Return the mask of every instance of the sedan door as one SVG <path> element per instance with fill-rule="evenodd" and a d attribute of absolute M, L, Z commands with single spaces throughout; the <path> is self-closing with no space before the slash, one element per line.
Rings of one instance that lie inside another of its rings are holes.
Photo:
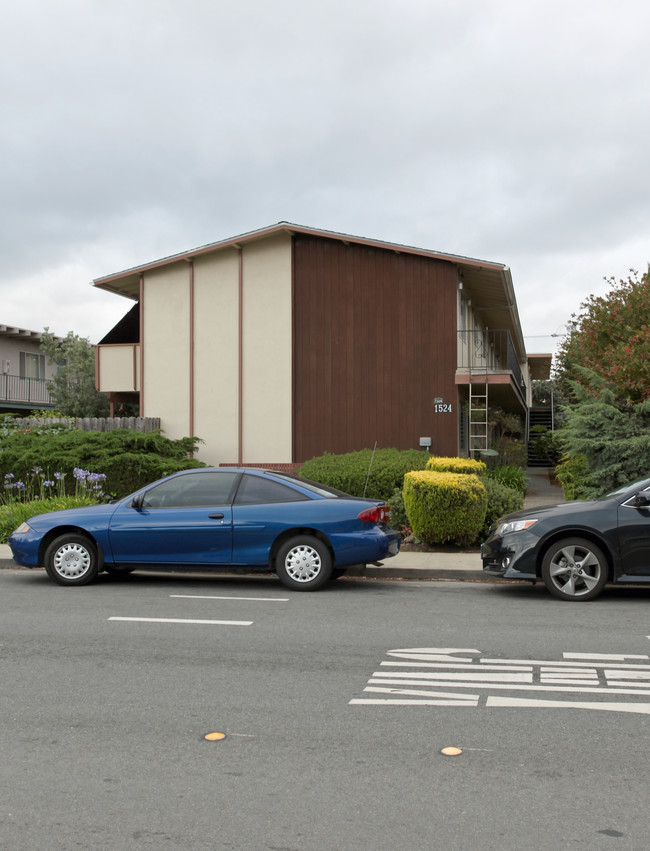
<path fill-rule="evenodd" d="M 144 494 L 141 507 L 136 508 L 128 501 L 122 504 L 113 515 L 110 526 L 110 539 L 115 564 L 173 565 L 177 564 L 210 566 L 230 563 L 232 555 L 232 516 L 231 497 L 240 474 L 223 471 L 194 471 L 175 476 L 154 486 Z"/>
<path fill-rule="evenodd" d="M 650 505 L 634 505 L 635 496 L 618 506 L 618 534 L 623 574 L 634 576 L 650 576 Z M 650 497 L 650 492 L 644 492 L 645 496 Z"/>

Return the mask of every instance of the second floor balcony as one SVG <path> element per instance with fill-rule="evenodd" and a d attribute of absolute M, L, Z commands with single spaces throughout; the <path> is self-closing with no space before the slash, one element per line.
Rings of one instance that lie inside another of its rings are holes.
<path fill-rule="evenodd" d="M 458 331 L 457 384 L 481 383 L 500 385 L 508 384 L 521 405 L 526 406 L 527 387 L 509 330 L 474 330 L 472 331 Z"/>

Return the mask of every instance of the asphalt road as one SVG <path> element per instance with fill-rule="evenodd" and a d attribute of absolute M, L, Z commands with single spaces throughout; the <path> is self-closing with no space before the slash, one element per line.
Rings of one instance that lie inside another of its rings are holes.
<path fill-rule="evenodd" d="M 474 583 L 341 580 L 316 593 L 290 593 L 274 579 L 137 575 L 119 582 L 103 575 L 95 585 L 77 589 L 58 588 L 39 572 L 0 570 L 0 743 L 3 760 L 0 784 L 0 849 L 49 849 L 332 849 L 474 849 L 647 849 L 648 727 L 650 707 L 649 591 L 613 588 L 592 604 L 555 602 L 542 587 Z M 440 753 L 450 745 L 463 751 L 455 757 Z M 205 740 L 209 733 L 225 733 L 220 741 Z"/>

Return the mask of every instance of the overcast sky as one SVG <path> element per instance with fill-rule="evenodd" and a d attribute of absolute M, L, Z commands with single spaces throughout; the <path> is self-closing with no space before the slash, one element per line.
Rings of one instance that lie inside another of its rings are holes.
<path fill-rule="evenodd" d="M 299 224 L 505 263 L 511 268 L 528 352 L 553 351 L 568 319 L 591 292 L 606 292 L 605 276 L 626 277 L 629 269 L 645 270 L 650 259 L 650 4 L 641 0 L 331 0 L 237 0 L 24 0 L 2 4 L 0 68 L 0 323 L 64 334 L 72 330 L 96 343 L 133 304 L 90 287 L 91 279 L 286 219 Z"/>

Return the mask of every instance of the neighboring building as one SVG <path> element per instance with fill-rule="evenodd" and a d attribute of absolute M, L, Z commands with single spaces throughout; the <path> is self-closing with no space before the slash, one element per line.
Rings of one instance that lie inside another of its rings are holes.
<path fill-rule="evenodd" d="M 40 349 L 41 333 L 7 325 L 0 325 L 0 413 L 22 413 L 37 409 L 53 408 L 49 390 L 58 367 L 54 364 L 48 364 L 47 359 Z"/>
<path fill-rule="evenodd" d="M 488 428 L 484 401 L 527 418 L 531 400 L 531 379 L 549 377 L 551 355 L 526 355 L 510 271 L 505 265 L 304 227 L 284 222 L 94 280 L 94 285 L 137 302 L 97 346 L 97 388 L 108 393 L 114 410 L 121 404 L 138 403 L 141 416 L 160 416 L 163 430 L 172 439 L 193 434 L 205 440 L 199 456 L 208 463 L 291 464 L 328 452 L 339 453 L 373 446 L 407 448 L 420 446 L 423 438 L 431 438 L 430 452 L 440 455 L 466 454 L 485 448 Z"/>

